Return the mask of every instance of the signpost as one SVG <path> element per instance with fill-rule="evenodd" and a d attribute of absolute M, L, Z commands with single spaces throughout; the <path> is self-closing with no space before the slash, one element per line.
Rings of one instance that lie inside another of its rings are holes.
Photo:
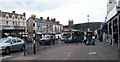
<path fill-rule="evenodd" d="M 33 53 L 36 54 L 36 44 L 35 46 L 36 41 L 35 40 L 36 36 L 35 29 L 33 29 Z M 32 14 L 31 17 L 33 20 L 34 22 L 36 15 L 34 14 Z M 33 26 L 34 27 L 35 27 L 34 24 L 35 25 L 33 21 Z"/>

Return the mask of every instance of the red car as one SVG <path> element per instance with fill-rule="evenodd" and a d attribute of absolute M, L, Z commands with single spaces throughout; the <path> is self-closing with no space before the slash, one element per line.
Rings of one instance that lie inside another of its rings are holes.
<path fill-rule="evenodd" d="M 42 36 L 44 37 L 40 39 L 40 44 L 55 44 L 55 42 L 56 38 L 52 35 L 44 35 L 46 36 Z"/>

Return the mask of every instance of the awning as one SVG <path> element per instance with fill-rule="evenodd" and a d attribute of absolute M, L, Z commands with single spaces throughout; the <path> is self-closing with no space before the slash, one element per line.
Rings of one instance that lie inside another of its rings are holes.
<path fill-rule="evenodd" d="M 107 16 L 106 21 L 108 21 L 117 14 L 117 7 L 115 6 L 112 10 Z"/>

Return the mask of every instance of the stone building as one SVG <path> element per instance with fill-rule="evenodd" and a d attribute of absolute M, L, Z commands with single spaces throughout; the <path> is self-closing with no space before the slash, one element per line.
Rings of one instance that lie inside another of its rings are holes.
<path fill-rule="evenodd" d="M 8 35 L 20 37 L 19 36 L 21 37 L 23 33 L 24 34 L 26 31 L 26 14 L 25 13 L 21 14 L 17 14 L 15 11 L 9 12 L 5 12 L 1 10 L 0 11 L 0 25 L 2 33 L 2 35 L 1 33 L 2 37 L 6 37 L 4 36 Z"/>
<path fill-rule="evenodd" d="M 107 33 L 110 34 L 111 34 L 112 38 L 112 39 L 111 43 L 113 47 L 116 42 L 118 45 L 118 49 L 120 49 L 120 32 L 119 34 L 120 30 L 120 0 L 108 0 L 107 7 L 107 15 L 105 19 L 106 22 L 108 26 L 108 29 Z"/>
<path fill-rule="evenodd" d="M 33 33 L 33 31 L 34 29 L 37 35 L 37 33 L 46 34 L 56 34 L 61 32 L 63 28 L 63 27 L 58 21 L 57 23 L 55 19 L 51 19 L 51 21 L 49 18 L 45 19 L 41 18 L 43 17 L 37 18 L 34 19 L 36 20 L 32 20 L 31 16 L 27 21 L 26 24 L 27 22 L 27 32 L 29 33 Z"/>

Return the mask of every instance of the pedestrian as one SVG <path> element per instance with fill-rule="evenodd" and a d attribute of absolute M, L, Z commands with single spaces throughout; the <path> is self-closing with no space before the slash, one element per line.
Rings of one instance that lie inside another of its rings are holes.
<path fill-rule="evenodd" d="M 106 36 L 106 42 L 107 44 L 111 44 L 111 36 L 112 35 L 108 34 Z"/>
<path fill-rule="evenodd" d="M 104 32 L 103 37 L 103 43 L 105 43 L 105 40 L 106 36 L 105 38 L 106 34 Z"/>
<path fill-rule="evenodd" d="M 88 34 L 87 39 L 86 45 L 90 45 L 92 37 L 91 34 Z"/>
<path fill-rule="evenodd" d="M 95 36 L 93 34 L 91 44 L 94 45 L 95 45 Z"/>
<path fill-rule="evenodd" d="M 87 39 L 86 35 L 84 35 L 84 37 L 83 44 L 84 42 L 86 46 Z"/>

